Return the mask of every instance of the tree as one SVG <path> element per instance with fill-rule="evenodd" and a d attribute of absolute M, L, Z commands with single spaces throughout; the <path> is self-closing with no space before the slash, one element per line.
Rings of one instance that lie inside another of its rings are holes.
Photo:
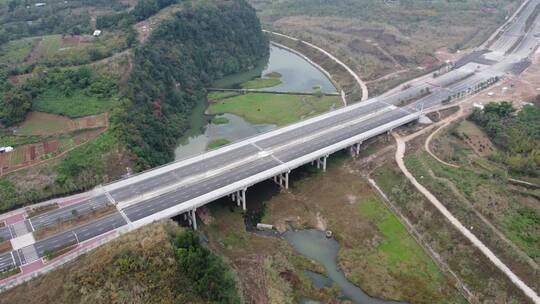
<path fill-rule="evenodd" d="M 495 114 L 501 118 L 505 118 L 510 116 L 510 114 L 514 113 L 516 110 L 512 105 L 510 102 L 502 101 L 504 102 L 496 103 L 491 103 L 486 105 L 484 111 L 487 114 L 491 113 Z"/>
<path fill-rule="evenodd" d="M 190 230 L 188 230 L 174 237 L 172 242 L 176 252 L 175 253 L 180 269 L 194 282 L 194 288 L 203 298 L 219 303 L 240 303 L 237 293 L 234 278 L 223 261 L 209 250 L 202 246 L 201 242 L 197 234 Z"/>
<path fill-rule="evenodd" d="M 8 2 L 8 8 L 9 12 L 11 12 L 15 10 L 15 9 L 18 5 L 18 1 L 16 0 L 12 0 Z"/>
<path fill-rule="evenodd" d="M 4 29 L 0 29 L 0 45 L 4 44 L 5 43 L 9 40 L 9 37 L 7 33 Z"/>
<path fill-rule="evenodd" d="M 9 126 L 24 120 L 27 113 L 31 107 L 31 95 L 28 93 L 18 89 L 14 89 L 4 93 L 3 100 L 1 101 L 0 118 L 2 122 Z"/>

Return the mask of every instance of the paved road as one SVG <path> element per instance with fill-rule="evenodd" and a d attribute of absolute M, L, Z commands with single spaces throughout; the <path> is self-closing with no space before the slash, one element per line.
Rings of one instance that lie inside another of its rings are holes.
<path fill-rule="evenodd" d="M 0 238 L 2 241 L 11 239 L 12 237 L 12 235 L 8 226 L 4 226 L 6 227 L 0 227 Z"/>
<path fill-rule="evenodd" d="M 123 217 L 117 212 L 110 215 L 106 216 L 95 221 L 76 228 L 72 230 L 61 233 L 44 240 L 38 241 L 34 244 L 35 249 L 40 257 L 44 256 L 44 251 L 53 251 L 63 247 L 76 244 L 87 240 L 99 235 L 123 226 L 127 224 Z"/>
<path fill-rule="evenodd" d="M 110 204 L 108 198 L 104 195 L 100 195 L 73 205 L 62 208 L 56 209 L 40 215 L 31 218 L 30 221 L 32 225 L 35 230 L 63 221 L 67 220 L 79 215 L 83 215 L 91 212 L 98 209 L 103 208 Z"/>
<path fill-rule="evenodd" d="M 525 24 L 530 15 L 534 10 L 537 5 L 540 4 L 540 1 L 534 0 L 529 2 L 525 8 L 524 7 L 523 13 L 519 14 L 516 20 L 502 35 L 498 40 L 494 42 L 490 48 L 490 50 L 497 52 L 503 53 L 503 54 L 510 50 L 514 45 L 525 33 Z"/>
<path fill-rule="evenodd" d="M 226 188 L 227 186 L 247 180 L 253 176 L 268 172 L 278 167 L 290 164 L 289 169 L 293 169 L 300 164 L 298 160 L 351 138 L 367 134 L 375 130 L 419 113 L 419 104 L 425 109 L 437 107 L 447 96 L 472 87 L 495 75 L 502 76 L 511 71 L 515 64 L 530 54 L 530 47 L 537 45 L 532 30 L 513 53 L 476 71 L 476 63 L 469 64 L 465 63 L 459 68 L 426 83 L 422 82 L 416 83 L 411 87 L 388 96 L 373 98 L 365 102 L 342 108 L 320 116 L 283 128 L 198 156 L 161 167 L 96 189 L 90 193 L 91 198 L 71 206 L 55 210 L 29 219 L 36 230 L 71 217 L 75 209 L 79 215 L 111 203 L 108 196 L 119 205 L 126 217 L 118 212 L 85 225 L 37 242 L 33 245 L 39 257 L 43 256 L 44 250 L 52 250 L 89 239 L 127 224 L 125 217 L 132 222 L 149 218 L 172 207 L 193 206 L 193 201 L 200 197 Z M 0 254 L 0 271 L 21 263 L 15 252 Z M 505 41 L 492 45 L 492 50 L 502 51 L 506 48 L 508 36 L 504 35 L 499 38 Z M 405 99 L 420 98 L 417 102 L 403 107 L 399 107 Z M 520 23 L 515 21 L 507 31 L 519 31 Z M 9 237 L 9 230 L 0 227 L 0 237 Z M 426 88 L 430 88 L 431 94 L 423 97 Z M 538 19 L 533 27 L 534 32 L 539 28 Z M 535 0 L 531 2 L 537 4 L 540 0 Z"/>

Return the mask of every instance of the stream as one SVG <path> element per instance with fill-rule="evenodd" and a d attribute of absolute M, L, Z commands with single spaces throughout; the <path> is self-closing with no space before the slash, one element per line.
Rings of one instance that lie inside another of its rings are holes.
<path fill-rule="evenodd" d="M 327 238 L 324 231 L 312 229 L 307 230 L 286 231 L 284 238 L 293 246 L 295 250 L 304 256 L 317 262 L 324 267 L 329 277 L 307 270 L 306 274 L 312 281 L 316 288 L 331 287 L 333 282 L 340 288 L 341 294 L 338 299 L 341 300 L 348 300 L 358 304 L 404 304 L 401 302 L 383 300 L 371 297 L 355 285 L 348 281 L 344 274 L 339 268 L 337 264 L 337 257 L 340 247 L 337 241 L 333 238 Z M 305 299 L 300 303 L 308 304 L 319 303 L 310 299 Z"/>

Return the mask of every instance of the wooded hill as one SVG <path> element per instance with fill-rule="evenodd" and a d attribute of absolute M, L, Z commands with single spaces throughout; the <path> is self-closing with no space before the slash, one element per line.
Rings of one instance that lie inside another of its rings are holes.
<path fill-rule="evenodd" d="M 206 98 L 205 86 L 226 75 L 247 70 L 253 67 L 257 61 L 268 55 L 268 41 L 263 34 L 254 10 L 242 0 L 231 1 L 203 2 L 189 6 L 176 14 L 175 18 L 162 24 L 152 35 L 148 41 L 135 49 L 134 67 L 125 93 L 129 100 L 124 106 L 124 111 L 120 113 L 119 126 L 122 139 L 137 156 L 140 168 L 148 168 L 173 160 L 173 151 L 178 139 L 188 127 L 187 120 L 193 107 Z"/>

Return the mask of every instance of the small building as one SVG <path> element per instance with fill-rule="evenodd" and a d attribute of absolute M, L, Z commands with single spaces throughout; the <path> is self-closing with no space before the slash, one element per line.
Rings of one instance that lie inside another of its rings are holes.
<path fill-rule="evenodd" d="M 258 223 L 256 227 L 257 227 L 257 229 L 262 231 L 265 230 L 273 230 L 273 225 L 268 224 Z"/>
<path fill-rule="evenodd" d="M 93 36 L 95 37 L 99 37 L 101 35 L 102 31 L 100 30 L 96 30 L 93 32 Z"/>
<path fill-rule="evenodd" d="M 46 5 L 46 3 L 35 3 L 35 7 L 42 7 Z"/>
<path fill-rule="evenodd" d="M 479 103 L 474 103 L 473 106 L 475 108 L 482 110 L 484 109 L 484 105 Z"/>
<path fill-rule="evenodd" d="M 0 147 L 0 154 L 12 152 L 14 150 L 13 147 L 8 146 L 6 147 Z"/>

